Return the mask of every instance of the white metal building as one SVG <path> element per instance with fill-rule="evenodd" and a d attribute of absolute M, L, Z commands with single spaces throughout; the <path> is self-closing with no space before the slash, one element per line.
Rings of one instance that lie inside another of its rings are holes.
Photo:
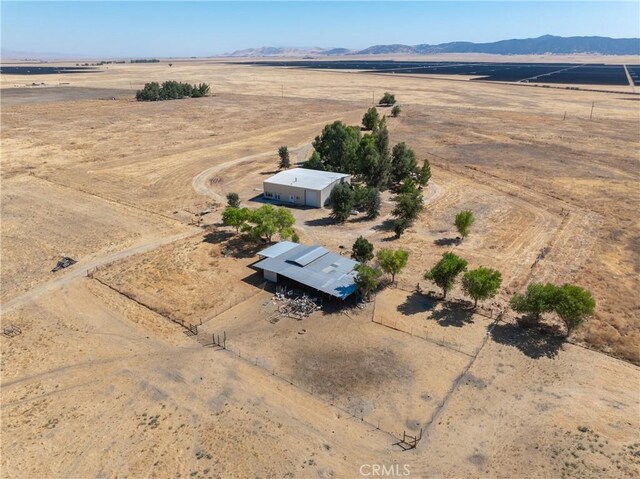
<path fill-rule="evenodd" d="M 282 203 L 303 206 L 321 207 L 328 203 L 331 191 L 337 184 L 350 183 L 351 175 L 345 174 L 300 168 L 281 171 L 263 182 L 263 195 L 267 199 Z"/>
<path fill-rule="evenodd" d="M 358 263 L 353 260 L 331 252 L 322 246 L 307 246 L 291 242 L 285 241 L 269 247 L 257 253 L 261 260 L 252 266 L 257 269 L 262 270 L 265 279 L 272 282 L 278 283 L 280 278 L 287 278 L 308 287 L 338 298 L 344 299 L 356 291 L 355 278 L 357 274 L 354 269 Z"/>

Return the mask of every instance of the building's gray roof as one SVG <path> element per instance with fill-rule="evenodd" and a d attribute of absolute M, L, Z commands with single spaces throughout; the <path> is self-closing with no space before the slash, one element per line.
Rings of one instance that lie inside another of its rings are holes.
<path fill-rule="evenodd" d="M 296 247 L 289 249 L 278 256 L 264 259 L 253 265 L 259 269 L 270 271 L 336 297 L 344 299 L 356 290 L 354 267 L 359 263 L 350 259 L 331 252 L 322 246 L 311 246 L 297 245 Z"/>
<path fill-rule="evenodd" d="M 315 190 L 322 190 L 338 179 L 348 177 L 351 175 L 339 173 L 322 171 L 300 168 L 295 168 L 282 171 L 264 181 L 264 183 L 291 186 Z"/>
<path fill-rule="evenodd" d="M 276 257 L 295 247 L 299 246 L 299 244 L 294 242 L 286 241 L 282 241 L 259 252 L 258 255 L 264 258 L 271 258 Z"/>

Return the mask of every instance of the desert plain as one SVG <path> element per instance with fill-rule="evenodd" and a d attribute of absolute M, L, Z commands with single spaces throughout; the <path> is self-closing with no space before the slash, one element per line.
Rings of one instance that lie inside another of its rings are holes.
<path fill-rule="evenodd" d="M 640 472 L 640 336 L 638 285 L 640 236 L 637 219 L 639 169 L 640 97 L 619 91 L 604 92 L 358 73 L 288 69 L 199 60 L 105 66 L 95 73 L 31 76 L 1 75 L 2 327 L 17 326 L 22 334 L 1 338 L 2 477 L 369 477 L 383 465 L 397 477 L 636 477 Z M 405 248 L 411 256 L 395 287 L 384 288 L 366 307 L 330 305 L 301 321 L 275 315 L 274 290 L 250 267 L 262 246 L 245 241 L 220 222 L 227 192 L 237 192 L 247 207 L 259 207 L 262 181 L 277 170 L 277 147 L 288 144 L 294 161 L 304 161 L 324 124 L 339 120 L 358 126 L 366 109 L 387 90 L 395 94 L 403 108 L 399 118 L 388 118 L 391 145 L 403 141 L 431 163 L 433 177 L 424 192 L 426 211 L 399 240 L 390 228 L 392 194 L 383 194 L 382 216 L 370 222 L 356 216 L 340 226 L 330 221 L 328 209 L 293 209 L 300 241 L 347 254 L 360 234 L 379 247 Z M 575 283 L 590 290 L 597 301 L 596 313 L 566 341 L 519 328 L 507 306 L 509 297 L 533 282 Z M 438 301 L 422 275 L 446 250 L 467 258 L 472 267 L 483 265 L 501 270 L 504 284 L 498 296 L 475 312 L 463 303 L 462 291 L 454 290 L 449 307 Z M 136 102 L 133 95 L 145 82 L 170 80 L 210 83 L 209 97 L 149 103 Z M 464 208 L 477 216 L 471 237 L 456 245 L 453 217 Z M 396 444 L 405 434 L 419 435 L 418 447 L 405 451 Z M 61 256 L 72 256 L 78 263 L 54 274 L 50 270 Z M 212 346 L 212 335 L 226 333 L 227 350 Z M 168 318 L 199 326 L 196 335 Z"/>

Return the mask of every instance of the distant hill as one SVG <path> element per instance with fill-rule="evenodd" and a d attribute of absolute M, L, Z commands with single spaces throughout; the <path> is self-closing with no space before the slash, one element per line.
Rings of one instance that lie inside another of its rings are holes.
<path fill-rule="evenodd" d="M 585 54 L 589 53 L 611 55 L 640 55 L 640 39 L 636 38 L 616 39 L 605 37 L 561 37 L 549 35 L 545 35 L 537 38 L 504 40 L 488 43 L 454 42 L 435 45 L 424 44 L 412 46 L 400 45 L 387 45 L 375 46 L 362 50 L 357 54 L 378 54 L 401 53 L 423 54 L 446 53 L 478 53 L 507 55 L 550 54 Z"/>
<path fill-rule="evenodd" d="M 241 50 L 225 55 L 232 57 L 272 57 L 329 56 L 352 55 L 410 54 L 419 55 L 445 53 L 476 53 L 510 55 L 576 54 L 631 55 L 640 55 L 640 38 L 625 38 L 617 39 L 606 37 L 591 36 L 573 37 L 563 37 L 548 35 L 544 35 L 536 38 L 503 40 L 489 43 L 453 42 L 434 45 L 427 44 L 411 45 L 396 44 L 388 45 L 376 45 L 360 50 L 351 50 L 344 48 L 325 49 L 321 48 L 269 47 Z"/>
<path fill-rule="evenodd" d="M 331 55 L 344 55 L 353 51 L 345 48 L 338 48 L 326 49 L 314 47 L 310 48 L 282 47 L 263 47 L 259 48 L 254 48 L 238 50 L 222 56 L 235 57 L 297 57 L 308 56 Z"/>

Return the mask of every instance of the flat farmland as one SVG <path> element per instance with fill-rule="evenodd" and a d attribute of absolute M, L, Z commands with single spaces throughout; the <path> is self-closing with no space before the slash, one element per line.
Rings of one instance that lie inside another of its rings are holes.
<path fill-rule="evenodd" d="M 631 86 L 623 65 L 566 63 L 548 63 L 502 62 L 498 63 L 482 62 L 435 62 L 401 61 L 350 60 L 332 61 L 289 61 L 275 60 L 248 62 L 249 65 L 288 68 L 303 68 L 358 71 L 377 73 L 448 76 L 485 81 L 538 83 L 542 84 L 599 85 L 605 88 L 609 86 Z M 636 64 L 627 66 L 631 72 L 640 67 Z M 632 77 L 633 86 L 638 86 L 638 81 Z"/>
<path fill-rule="evenodd" d="M 638 474 L 639 316 L 637 294 L 639 231 L 636 219 L 640 102 L 630 95 L 360 73 L 250 66 L 209 60 L 117 65 L 95 72 L 64 75 L 69 86 L 53 86 L 49 75 L 2 75 L 2 245 L 2 322 L 22 329 L 18 337 L 1 336 L 3 477 L 77 476 L 238 477 L 360 477 L 362 463 L 407 464 L 414 477 L 632 477 Z M 331 305 L 300 321 L 278 315 L 273 292 L 251 266 L 261 245 L 249 243 L 220 221 L 227 192 L 238 192 L 245 207 L 261 206 L 262 181 L 277 170 L 277 147 L 288 144 L 294 162 L 304 161 L 323 126 L 338 119 L 354 126 L 382 92 L 393 91 L 403 107 L 401 116 L 387 119 L 392 144 L 404 141 L 432 166 L 433 177 L 424 192 L 425 213 L 399 240 L 391 229 L 392 193 L 383 192 L 380 218 L 370 221 L 354 214 L 343 226 L 331 222 L 328 209 L 292 209 L 302 243 L 323 245 L 347 257 L 357 236 L 366 236 L 376 247 L 405 248 L 411 256 L 395 287 L 385 289 L 364 307 Z M 493 315 L 532 281 L 572 282 L 591 289 L 597 302 L 596 313 L 567 343 L 517 326 L 509 310 L 498 323 Z M 425 271 L 447 250 L 503 273 L 503 289 L 475 315 L 456 287 L 448 305 L 427 293 L 436 288 L 422 278 Z M 211 83 L 213 93 L 206 98 L 148 103 L 134 102 L 132 92 L 146 82 L 169 80 Z M 476 219 L 471 236 L 458 245 L 452 219 L 461 209 L 473 209 Z M 423 428 L 423 439 L 415 450 L 404 452 L 394 445 L 404 432 L 414 434 Z M 61 255 L 73 256 L 79 263 L 57 273 L 49 272 Z M 211 347 L 211 334 L 227 332 L 229 350 Z M 200 326 L 196 336 L 167 319 L 172 316 Z M 16 88 L 28 80 L 45 87 Z"/>
<path fill-rule="evenodd" d="M 117 253 L 126 248 L 154 241 L 166 236 L 186 232 L 187 228 L 176 221 L 142 213 L 138 209 L 121 205 L 29 175 L 22 175 L 3 180 L 2 197 L 2 246 L 3 250 L 2 273 L 2 296 L 3 303 L 27 293 L 37 285 L 55 279 L 57 274 L 50 272 L 62 255 L 81 260 L 81 264 L 71 267 L 76 269 L 93 259 Z"/>

